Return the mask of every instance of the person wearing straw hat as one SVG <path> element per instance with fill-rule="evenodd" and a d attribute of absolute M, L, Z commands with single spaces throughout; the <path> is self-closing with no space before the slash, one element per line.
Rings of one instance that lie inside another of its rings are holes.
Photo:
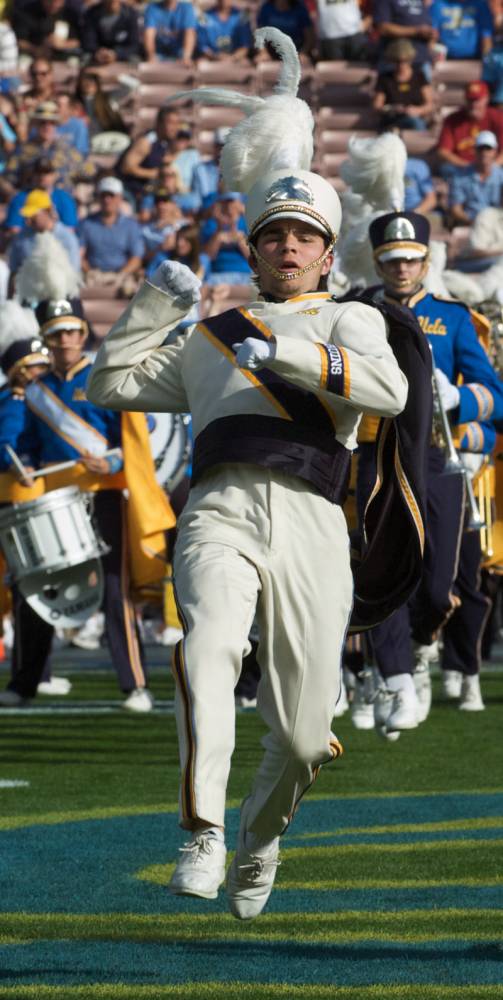
<path fill-rule="evenodd" d="M 243 806 L 236 854 L 226 879 L 230 912 L 239 919 L 250 919 L 262 912 L 271 891 L 278 863 L 279 839 L 289 825 L 300 798 L 316 778 L 321 765 L 337 759 L 342 749 L 330 726 L 340 691 L 340 660 L 354 598 L 346 522 L 342 510 L 351 456 L 362 409 L 394 418 L 406 405 L 408 384 L 387 342 L 386 322 L 381 312 L 365 304 L 337 304 L 325 288 L 342 215 L 338 196 L 330 184 L 309 169 L 312 152 L 312 118 L 306 105 L 295 97 L 300 69 L 293 44 L 275 29 L 263 29 L 254 36 L 260 45 L 271 40 L 284 59 L 277 92 L 270 100 L 242 98 L 248 116 L 229 133 L 221 164 L 227 189 L 247 194 L 246 215 L 257 292 L 252 305 L 199 323 L 174 344 L 163 346 L 169 333 L 199 298 L 199 281 L 183 265 L 167 262 L 144 284 L 100 347 L 88 384 L 89 399 L 111 408 L 192 412 L 194 435 L 193 475 L 189 499 L 179 521 L 174 563 L 176 595 L 185 636 L 175 649 L 176 708 L 181 764 L 180 823 L 189 833 L 170 883 L 171 893 L 214 899 L 225 876 L 225 795 L 234 741 L 234 691 L 256 612 L 260 636 L 258 655 L 262 676 L 258 691 L 258 709 L 268 728 L 264 757 Z M 192 95 L 204 101 L 205 89 Z"/>

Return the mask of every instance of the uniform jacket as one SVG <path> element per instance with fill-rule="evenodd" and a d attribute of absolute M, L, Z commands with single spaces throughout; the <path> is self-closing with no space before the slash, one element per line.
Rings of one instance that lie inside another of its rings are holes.
<path fill-rule="evenodd" d="M 316 447 L 319 430 L 306 412 L 298 419 L 289 412 L 291 400 L 282 395 L 285 381 L 294 393 L 300 390 L 308 395 L 312 413 L 324 411 L 326 441 L 342 452 L 354 449 L 362 410 L 393 416 L 405 406 L 407 383 L 387 342 L 386 323 L 378 311 L 365 304 L 336 304 L 328 293 L 313 293 L 278 303 L 256 300 L 248 310 L 231 311 L 214 321 L 197 324 L 170 346 L 161 346 L 185 312 L 163 292 L 146 282 L 102 344 L 88 383 L 88 398 L 111 408 L 151 411 L 192 412 L 196 465 L 202 442 L 219 441 L 217 462 L 239 461 L 276 467 L 288 472 L 283 463 L 284 452 L 296 443 L 299 455 L 309 456 L 307 449 Z M 276 338 L 276 358 L 259 372 L 249 372 L 237 368 L 232 343 L 249 336 Z M 265 453 L 250 452 L 250 436 L 255 430 L 255 436 L 269 443 Z M 221 444 L 227 440 L 229 449 L 227 458 Z"/>

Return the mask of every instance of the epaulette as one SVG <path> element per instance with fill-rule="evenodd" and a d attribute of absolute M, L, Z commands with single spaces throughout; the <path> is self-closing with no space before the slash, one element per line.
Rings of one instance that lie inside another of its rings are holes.
<path fill-rule="evenodd" d="M 438 302 L 444 303 L 450 305 L 454 305 L 462 307 L 470 313 L 470 307 L 465 303 L 459 299 L 447 298 L 438 294 L 434 293 L 429 293 L 434 300 Z"/>

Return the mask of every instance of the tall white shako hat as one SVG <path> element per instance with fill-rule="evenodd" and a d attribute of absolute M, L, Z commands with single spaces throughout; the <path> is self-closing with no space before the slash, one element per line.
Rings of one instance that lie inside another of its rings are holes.
<path fill-rule="evenodd" d="M 206 87 L 174 94 L 166 103 L 181 99 L 237 107 L 247 116 L 230 130 L 225 140 L 220 159 L 222 175 L 226 189 L 247 195 L 246 215 L 251 252 L 258 257 L 254 239 L 263 227 L 277 217 L 298 219 L 308 223 L 324 235 L 326 243 L 323 255 L 308 268 L 316 267 L 331 251 L 339 233 L 341 221 L 341 207 L 338 195 L 330 183 L 309 169 L 312 161 L 314 120 L 307 104 L 296 96 L 301 76 L 301 68 L 297 52 L 291 39 L 276 28 L 267 27 L 256 30 L 254 34 L 256 48 L 261 48 L 267 43 L 273 46 L 281 58 L 281 70 L 272 95 L 265 98 L 241 94 L 225 89 Z M 290 273 L 274 272 L 283 280 L 288 280 L 303 272 Z"/>

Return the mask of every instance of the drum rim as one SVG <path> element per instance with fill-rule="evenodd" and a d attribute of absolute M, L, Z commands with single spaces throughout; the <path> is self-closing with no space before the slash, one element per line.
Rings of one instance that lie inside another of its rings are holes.
<path fill-rule="evenodd" d="M 77 499 L 85 504 L 84 495 L 77 486 L 71 485 L 46 492 L 40 496 L 30 500 L 13 502 L 0 511 L 0 530 L 7 528 L 24 519 L 26 515 L 35 510 L 41 513 L 46 510 L 57 509 L 65 506 Z"/>

